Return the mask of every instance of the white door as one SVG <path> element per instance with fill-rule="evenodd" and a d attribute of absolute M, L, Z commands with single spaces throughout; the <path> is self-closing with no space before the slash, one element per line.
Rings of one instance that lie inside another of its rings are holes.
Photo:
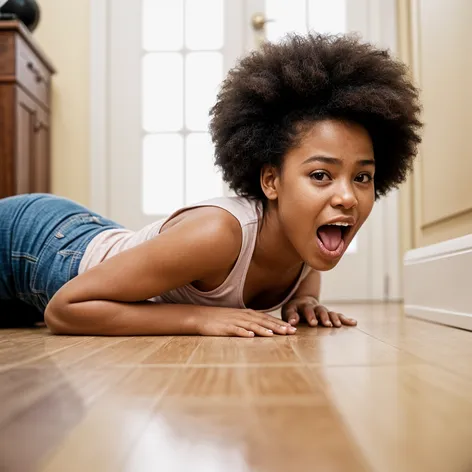
<path fill-rule="evenodd" d="M 213 151 L 208 132 L 208 111 L 214 102 L 218 85 L 239 56 L 256 47 L 261 39 L 276 40 L 289 31 L 306 32 L 313 29 L 320 32 L 337 32 L 358 31 L 367 39 L 374 39 L 372 17 L 373 5 L 395 4 L 394 0 L 383 3 L 379 0 L 194 0 L 115 0 L 108 2 L 107 81 L 107 150 L 106 215 L 132 229 L 137 229 L 172 212 L 179 207 L 208 198 L 230 193 L 213 166 Z M 323 300 L 368 300 L 383 298 L 383 288 L 378 281 L 384 279 L 382 224 L 382 210 L 377 207 L 337 268 L 323 275 Z"/>

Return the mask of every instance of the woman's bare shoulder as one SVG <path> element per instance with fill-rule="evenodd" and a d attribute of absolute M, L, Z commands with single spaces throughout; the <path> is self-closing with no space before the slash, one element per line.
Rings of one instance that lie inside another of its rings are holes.
<path fill-rule="evenodd" d="M 213 253 L 211 259 L 215 265 L 221 267 L 234 262 L 239 255 L 242 243 L 242 230 L 239 220 L 232 214 L 223 208 L 210 206 L 198 207 L 187 210 L 168 221 L 161 231 L 161 235 L 168 231 L 174 232 L 180 236 L 191 235 L 195 238 L 195 241 L 202 251 Z M 220 264 L 216 263 L 220 260 Z M 214 268 L 218 271 L 218 267 Z"/>
<path fill-rule="evenodd" d="M 186 210 L 174 217 L 166 221 L 162 227 L 160 233 L 163 233 L 178 225 L 192 226 L 196 225 L 207 231 L 216 231 L 216 237 L 220 233 L 224 236 L 234 235 L 237 240 L 241 241 L 241 226 L 239 221 L 236 216 L 223 208 L 214 206 L 201 206 Z"/>

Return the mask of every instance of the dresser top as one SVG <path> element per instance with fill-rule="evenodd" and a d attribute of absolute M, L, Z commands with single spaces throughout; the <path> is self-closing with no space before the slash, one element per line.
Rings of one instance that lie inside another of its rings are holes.
<path fill-rule="evenodd" d="M 52 64 L 39 45 L 31 33 L 24 25 L 21 21 L 9 20 L 6 21 L 0 20 L 0 34 L 5 31 L 9 31 L 18 33 L 26 42 L 37 55 L 48 69 L 50 70 L 50 73 L 56 73 L 55 69 Z"/>

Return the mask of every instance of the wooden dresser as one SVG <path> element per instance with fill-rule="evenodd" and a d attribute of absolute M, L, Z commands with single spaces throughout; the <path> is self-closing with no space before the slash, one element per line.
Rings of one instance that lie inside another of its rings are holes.
<path fill-rule="evenodd" d="M 36 43 L 30 32 L 18 21 L 0 21 L 0 198 L 21 193 L 42 192 L 50 193 L 50 132 L 51 112 L 50 108 L 51 86 L 51 77 L 54 72 L 54 68 Z"/>

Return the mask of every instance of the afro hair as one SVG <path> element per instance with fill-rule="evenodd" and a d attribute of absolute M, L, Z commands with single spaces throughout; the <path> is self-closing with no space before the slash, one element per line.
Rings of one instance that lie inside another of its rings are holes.
<path fill-rule="evenodd" d="M 419 120 L 420 108 L 418 89 L 411 83 L 406 65 L 393 58 L 389 52 L 360 41 L 356 35 L 289 34 L 279 43 L 265 43 L 260 50 L 254 51 L 240 60 L 223 81 L 215 104 L 210 111 L 210 130 L 215 148 L 215 164 L 221 169 L 223 178 L 238 195 L 261 200 L 266 200 L 260 184 L 260 171 L 267 164 L 282 168 L 284 155 L 300 141 L 300 130 L 319 120 L 330 119 L 348 120 L 359 124 L 367 130 L 372 140 L 376 162 L 375 185 L 376 199 L 404 181 L 411 167 L 419 143 L 422 124 Z"/>

